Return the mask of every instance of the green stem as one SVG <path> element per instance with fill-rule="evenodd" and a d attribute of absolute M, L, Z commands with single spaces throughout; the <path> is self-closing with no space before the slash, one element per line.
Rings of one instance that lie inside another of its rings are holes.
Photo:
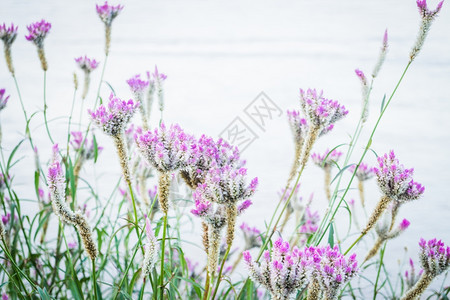
<path fill-rule="evenodd" d="M 380 275 L 382 266 L 383 266 L 383 260 L 386 247 L 386 243 L 385 243 L 380 255 L 379 267 L 378 268 L 377 275 L 375 283 L 374 288 L 373 300 L 376 300 L 376 297 L 378 293 L 377 289 Z"/>
<path fill-rule="evenodd" d="M 94 299 L 97 300 L 98 298 L 97 286 L 96 279 L 96 270 L 95 261 L 94 259 L 90 260 L 92 261 L 92 267 L 93 283 L 94 295 Z"/>
<path fill-rule="evenodd" d="M 165 248 L 166 231 L 167 225 L 167 211 L 164 215 L 163 234 L 162 240 L 161 242 L 162 244 L 161 249 L 161 253 L 162 257 L 161 262 L 160 283 L 160 299 L 163 299 L 164 295 L 164 268 Z"/>
<path fill-rule="evenodd" d="M 212 298 L 212 300 L 214 300 L 216 295 L 217 294 L 220 283 L 223 270 L 225 263 L 231 249 L 231 244 L 229 244 L 227 248 L 226 252 L 222 260 L 222 262 L 217 279 L 217 282 L 215 286 L 214 292 Z"/>
<path fill-rule="evenodd" d="M 46 94 L 46 73 L 48 72 L 44 71 L 44 120 L 47 133 L 52 144 L 54 144 L 54 142 L 51 135 L 48 126 L 47 115 L 47 111 Z"/>

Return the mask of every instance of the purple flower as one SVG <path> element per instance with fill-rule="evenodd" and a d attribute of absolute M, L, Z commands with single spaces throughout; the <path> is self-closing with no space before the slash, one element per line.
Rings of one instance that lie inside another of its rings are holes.
<path fill-rule="evenodd" d="M 115 136 L 121 134 L 128 123 L 132 117 L 139 105 L 139 103 L 134 103 L 131 99 L 127 101 L 122 100 L 116 97 L 111 93 L 109 102 L 107 106 L 103 105 L 100 105 L 97 110 L 93 112 L 89 110 L 89 114 L 90 114 L 93 121 L 97 126 L 103 130 L 103 132 L 111 136 Z"/>
<path fill-rule="evenodd" d="M 156 264 L 156 263 L 158 259 L 158 245 L 157 240 L 154 234 L 152 229 L 150 220 L 147 217 L 145 218 L 146 222 L 145 229 L 148 242 L 145 248 L 144 261 L 143 259 L 142 268 L 143 272 L 142 277 L 144 278 L 150 274 Z"/>
<path fill-rule="evenodd" d="M 388 197 L 401 203 L 417 199 L 423 194 L 425 188 L 421 184 L 414 182 L 412 178 L 414 169 L 406 169 L 398 160 L 395 156 L 394 151 L 391 150 L 390 154 L 385 154 L 378 158 L 378 168 L 374 168 L 375 173 L 377 176 L 378 184 L 382 192 Z"/>
<path fill-rule="evenodd" d="M 356 174 L 355 174 L 359 181 L 364 181 L 369 179 L 375 176 L 375 168 L 370 168 L 367 164 L 363 163 L 361 163 L 357 169 Z M 356 165 L 351 165 L 353 166 L 349 167 L 349 171 L 353 173 L 356 167 Z"/>
<path fill-rule="evenodd" d="M 181 175 L 188 185 L 194 190 L 199 184 L 204 183 L 207 172 L 214 167 L 223 167 L 227 165 L 237 168 L 243 167 L 245 165 L 245 161 L 240 159 L 240 153 L 237 147 L 232 146 L 222 139 L 220 139 L 216 142 L 208 136 L 202 135 L 195 144 L 192 145 L 192 155 L 187 166 L 187 168 L 181 171 Z"/>
<path fill-rule="evenodd" d="M 5 214 L 7 215 L 2 215 L 1 219 L 4 226 L 5 224 L 5 226 L 9 223 L 11 216 L 11 214 L 9 213 Z"/>
<path fill-rule="evenodd" d="M 52 163 L 49 168 L 47 176 L 49 188 L 51 193 L 59 199 L 65 199 L 65 175 L 61 166 L 59 158 L 57 158 L 58 152 L 58 144 L 53 145 L 53 159 Z"/>
<path fill-rule="evenodd" d="M 439 2 L 435 10 L 429 10 L 427 5 L 427 1 L 425 0 L 417 0 L 416 2 L 420 13 L 423 19 L 432 19 L 438 14 L 442 7 L 444 1 Z"/>
<path fill-rule="evenodd" d="M 367 86 L 367 79 L 364 73 L 362 73 L 364 72 L 358 69 L 355 69 L 355 72 L 356 74 L 359 78 L 364 86 Z"/>
<path fill-rule="evenodd" d="M 407 219 L 403 219 L 399 226 L 400 230 L 403 231 L 407 229 L 409 227 L 410 223 Z"/>
<path fill-rule="evenodd" d="M 12 43 L 13 43 L 17 36 L 18 28 L 18 26 L 14 26 L 14 25 L 12 22 L 10 27 L 7 27 L 5 23 L 2 24 L 4 25 L 0 25 L 0 39 L 2 39 L 6 47 L 10 47 Z"/>
<path fill-rule="evenodd" d="M 421 265 L 425 272 L 432 276 L 436 276 L 444 272 L 449 268 L 450 264 L 450 247 L 445 245 L 441 240 L 433 239 L 426 241 L 421 237 L 419 244 L 420 248 L 420 256 Z"/>
<path fill-rule="evenodd" d="M 0 89 L 0 111 L 4 109 L 6 107 L 8 100 L 10 96 L 9 95 L 5 97 L 5 89 Z"/>
<path fill-rule="evenodd" d="M 291 250 L 289 243 L 284 241 L 281 238 L 275 241 L 271 250 L 264 253 L 264 258 L 261 263 L 253 262 L 249 251 L 243 251 L 244 261 L 247 267 L 250 276 L 253 280 L 262 285 L 268 290 L 274 299 L 287 299 L 299 289 L 305 288 L 308 283 L 308 278 L 311 261 L 309 253 L 302 251 L 295 247 Z"/>
<path fill-rule="evenodd" d="M 68 248 L 71 249 L 75 249 L 78 245 L 76 241 L 71 241 L 73 242 L 68 242 Z"/>
<path fill-rule="evenodd" d="M 253 204 L 251 200 L 247 199 L 240 203 L 237 207 L 237 214 L 240 215 L 246 210 Z"/>
<path fill-rule="evenodd" d="M 332 130 L 334 123 L 344 117 L 348 112 L 343 105 L 339 105 L 338 101 L 324 98 L 322 92 L 318 93 L 315 89 L 308 89 L 306 92 L 300 89 L 300 102 L 303 113 L 307 117 L 309 126 L 313 126 L 320 130 L 320 134 L 324 134 Z"/>
<path fill-rule="evenodd" d="M 318 229 L 318 225 L 320 221 L 320 217 L 318 211 L 314 211 L 314 212 L 308 207 L 307 207 L 302 218 L 301 224 L 302 224 L 299 229 L 299 232 L 302 233 L 311 234 L 315 233 Z"/>
<path fill-rule="evenodd" d="M 109 5 L 107 1 L 105 1 L 104 5 L 96 5 L 96 9 L 97 13 L 104 24 L 109 27 L 112 23 L 113 19 L 117 17 L 118 14 L 122 11 L 123 7 L 122 5 L 112 6 L 114 5 Z"/>
<path fill-rule="evenodd" d="M 89 58 L 85 55 L 84 57 L 82 56 L 75 58 L 75 60 L 79 67 L 84 71 L 89 73 L 93 70 L 97 68 L 99 64 L 99 62 L 94 59 L 91 59 Z"/>
<path fill-rule="evenodd" d="M 220 168 L 212 168 L 207 174 L 205 178 L 205 183 L 198 186 L 197 189 L 199 193 L 209 201 L 221 204 L 235 204 L 240 201 L 246 200 L 253 195 L 258 184 L 258 178 L 254 178 L 248 185 L 246 182 L 246 175 L 247 169 L 243 168 L 235 169 L 228 165 Z"/>
<path fill-rule="evenodd" d="M 27 40 L 32 42 L 39 48 L 43 48 L 43 42 L 45 38 L 49 32 L 51 28 L 51 23 L 48 22 L 43 19 L 42 20 L 31 24 L 27 27 L 29 34 L 25 36 Z"/>
<path fill-rule="evenodd" d="M 340 252 L 337 245 L 332 249 L 329 245 L 325 247 L 310 247 L 306 250 L 312 258 L 311 269 L 311 273 L 309 273 L 310 281 L 317 281 L 328 299 L 334 299 L 342 286 L 356 276 L 359 270 L 358 270 L 356 258 L 356 253 L 347 258 L 342 254 Z"/>
<path fill-rule="evenodd" d="M 2 300 L 8 300 L 9 298 L 7 294 L 5 293 L 3 293 L 2 296 Z"/>
<path fill-rule="evenodd" d="M 192 144 L 195 142 L 193 136 L 186 134 L 178 124 L 172 125 L 168 128 L 163 122 L 160 127 L 141 135 L 135 135 L 135 140 L 139 151 L 146 161 L 160 172 L 172 172 L 181 168 L 185 168 L 187 165 L 192 153 Z"/>
<path fill-rule="evenodd" d="M 165 73 L 160 73 L 158 70 L 157 66 L 155 64 L 155 70 L 153 74 L 152 72 L 152 75 L 155 81 L 161 83 L 167 79 L 167 75 L 163 74 Z"/>
<path fill-rule="evenodd" d="M 340 152 L 336 150 L 331 151 L 331 152 L 327 149 L 324 154 L 314 153 L 310 156 L 315 164 L 322 168 L 326 169 L 331 167 L 336 164 L 339 159 L 342 155 L 342 152 Z"/>
<path fill-rule="evenodd" d="M 130 88 L 133 94 L 142 96 L 142 94 L 149 84 L 149 81 L 145 81 L 140 78 L 140 75 L 135 75 L 135 76 L 131 78 L 126 81 Z"/>

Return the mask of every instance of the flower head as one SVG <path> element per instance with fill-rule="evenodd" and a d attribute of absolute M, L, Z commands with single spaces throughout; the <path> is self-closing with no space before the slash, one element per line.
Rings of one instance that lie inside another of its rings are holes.
<path fill-rule="evenodd" d="M 331 152 L 327 149 L 324 154 L 316 153 L 312 153 L 311 157 L 314 163 L 318 166 L 325 169 L 332 167 L 339 159 L 342 155 L 342 152 L 340 152 L 336 150 L 332 150 Z"/>
<path fill-rule="evenodd" d="M 309 247 L 307 251 L 312 258 L 312 262 L 311 266 L 312 270 L 310 274 L 310 280 L 317 280 L 323 292 L 327 295 L 327 299 L 333 299 L 339 291 L 342 286 L 358 274 L 358 270 L 356 258 L 356 253 L 347 258 L 342 254 L 340 252 L 337 245 L 332 249 L 329 245 L 325 247 Z"/>
<path fill-rule="evenodd" d="M 4 25 L 0 25 L 0 39 L 4 41 L 5 46 L 10 47 L 11 45 L 15 40 L 17 36 L 18 28 L 18 26 L 14 26 L 14 25 L 12 22 L 10 27 L 7 27 L 5 23 L 2 24 Z"/>
<path fill-rule="evenodd" d="M 223 167 L 210 169 L 205 178 L 205 183 L 198 186 L 197 189 L 204 197 L 210 201 L 222 204 L 235 204 L 240 201 L 246 200 L 253 195 L 258 184 L 258 178 L 254 178 L 248 185 L 246 182 L 246 175 L 247 169 L 243 168 L 236 169 L 227 165 Z"/>
<path fill-rule="evenodd" d="M 140 76 L 141 75 L 136 75 L 126 81 L 130 88 L 133 94 L 138 95 L 142 95 L 144 91 L 148 86 L 149 85 L 149 81 L 142 80 Z"/>
<path fill-rule="evenodd" d="M 420 13 L 423 19 L 432 19 L 438 14 L 442 7 L 444 1 L 439 2 L 435 10 L 430 10 L 427 5 L 427 0 L 417 0 L 416 2 Z"/>
<path fill-rule="evenodd" d="M 5 108 L 7 103 L 10 96 L 9 95 L 5 97 L 5 89 L 0 89 L 0 111 L 4 109 Z"/>
<path fill-rule="evenodd" d="M 154 79 L 157 83 L 161 83 L 167 79 L 167 75 L 163 74 L 165 73 L 160 73 L 158 70 L 157 66 L 155 66 L 154 74 L 153 72 L 152 75 Z"/>
<path fill-rule="evenodd" d="M 240 159 L 240 153 L 237 147 L 232 146 L 222 139 L 219 139 L 217 142 L 208 136 L 202 135 L 192 146 L 192 154 L 186 169 L 182 170 L 181 174 L 183 178 L 190 187 L 194 189 L 200 184 L 204 183 L 207 172 L 214 167 L 223 167 L 226 165 L 232 166 L 234 168 L 239 168 L 245 166 L 245 161 Z"/>
<path fill-rule="evenodd" d="M 450 264 L 450 247 L 445 245 L 441 240 L 432 239 L 427 241 L 422 238 L 419 243 L 420 249 L 420 257 L 421 265 L 425 272 L 433 276 L 436 276 L 444 272 L 449 268 Z"/>
<path fill-rule="evenodd" d="M 27 40 L 33 42 L 38 48 L 42 48 L 43 46 L 43 42 L 45 38 L 49 32 L 51 28 L 51 23 L 48 22 L 43 19 L 42 20 L 31 24 L 27 27 L 29 33 L 26 37 Z"/>
<path fill-rule="evenodd" d="M 302 251 L 295 247 L 291 250 L 289 243 L 280 238 L 275 241 L 271 250 L 265 252 L 261 263 L 254 262 L 249 251 L 243 251 L 244 261 L 248 269 L 250 277 L 257 282 L 263 285 L 271 294 L 274 299 L 287 299 L 299 289 L 306 287 L 310 271 L 310 260 L 309 253 Z"/>
<path fill-rule="evenodd" d="M 348 112 L 343 105 L 341 105 L 335 100 L 324 98 L 322 92 L 318 93 L 315 89 L 308 89 L 306 92 L 300 89 L 300 102 L 303 113 L 307 117 L 309 125 L 319 129 L 321 134 L 324 134 L 330 131 L 334 127 L 334 123 L 344 117 Z"/>
<path fill-rule="evenodd" d="M 107 106 L 103 105 L 100 105 L 97 110 L 93 112 L 89 110 L 93 122 L 107 134 L 111 136 L 115 136 L 122 133 L 125 127 L 128 123 L 132 117 L 139 105 L 139 103 L 134 103 L 131 99 L 127 101 L 122 100 L 116 97 L 111 93 L 109 102 Z"/>
<path fill-rule="evenodd" d="M 378 168 L 373 168 L 377 177 L 379 187 L 384 194 L 394 200 L 401 202 L 405 202 L 417 199 L 422 195 L 425 189 L 421 184 L 414 182 L 412 178 L 414 169 L 406 169 L 398 160 L 395 156 L 394 151 L 393 151 L 378 158 Z"/>
<path fill-rule="evenodd" d="M 89 73 L 93 70 L 97 68 L 99 64 L 99 62 L 94 59 L 91 59 L 89 58 L 85 55 L 84 57 L 82 56 L 75 58 L 75 61 L 82 70 Z"/>
<path fill-rule="evenodd" d="M 362 163 L 361 163 L 357 169 L 355 174 L 359 181 L 365 181 L 375 176 L 375 168 L 372 168 L 367 165 L 368 164 Z M 349 171 L 353 173 L 356 168 L 356 165 L 351 165 L 353 166 L 349 167 Z"/>
<path fill-rule="evenodd" d="M 194 142 L 193 136 L 186 134 L 182 128 L 177 124 L 171 125 L 168 129 L 163 122 L 160 127 L 141 135 L 135 135 L 135 140 L 139 151 L 146 161 L 160 172 L 172 172 L 187 166 L 192 153 L 191 147 Z"/>
<path fill-rule="evenodd" d="M 96 9 L 97 13 L 102 21 L 107 27 L 111 26 L 112 22 L 122 10 L 124 6 L 120 5 L 114 6 L 113 5 L 109 5 L 107 1 L 102 5 L 96 5 Z"/>
<path fill-rule="evenodd" d="M 157 240 L 154 234 L 152 229 L 150 220 L 147 217 L 145 218 L 146 222 L 145 229 L 148 242 L 146 246 L 145 247 L 145 251 L 144 258 L 142 266 L 142 277 L 144 278 L 150 274 L 156 264 L 158 260 L 158 245 Z"/>

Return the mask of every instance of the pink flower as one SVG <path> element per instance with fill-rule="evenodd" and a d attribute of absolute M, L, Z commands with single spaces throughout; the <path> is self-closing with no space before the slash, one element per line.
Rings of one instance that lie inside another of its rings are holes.
<path fill-rule="evenodd" d="M 14 25 L 12 22 L 10 27 L 7 27 L 5 23 L 2 24 L 4 25 L 0 25 L 0 39 L 4 41 L 5 46 L 10 47 L 12 43 L 13 43 L 17 36 L 18 28 L 18 26 L 14 26 Z"/>
<path fill-rule="evenodd" d="M 33 42 L 38 48 L 42 48 L 43 46 L 43 42 L 45 38 L 49 32 L 51 28 L 51 23 L 48 22 L 43 19 L 42 20 L 31 24 L 27 27 L 29 33 L 26 37 L 27 40 Z"/>
<path fill-rule="evenodd" d="M 122 10 L 124 6 L 120 5 L 114 6 L 113 5 L 109 5 L 107 1 L 105 1 L 104 5 L 96 5 L 96 9 L 97 13 L 102 21 L 107 27 L 111 26 L 112 22 Z"/>
<path fill-rule="evenodd" d="M 7 103 L 10 96 L 9 95 L 5 97 L 5 89 L 0 89 L 0 111 L 4 109 L 5 108 Z"/>
<path fill-rule="evenodd" d="M 84 57 L 82 56 L 75 58 L 75 60 L 79 67 L 84 71 L 89 73 L 93 70 L 97 68 L 99 64 L 95 59 L 91 59 L 89 58 L 85 55 Z"/>

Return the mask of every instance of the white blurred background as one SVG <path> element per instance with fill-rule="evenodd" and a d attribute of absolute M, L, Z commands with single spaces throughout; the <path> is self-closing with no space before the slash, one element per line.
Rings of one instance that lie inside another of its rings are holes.
<path fill-rule="evenodd" d="M 234 1 L 144 1 L 130 0 L 123 3 L 126 7 L 113 23 L 111 51 L 104 79 L 113 86 L 119 97 L 130 98 L 131 94 L 125 80 L 136 74 L 153 69 L 155 65 L 168 76 L 165 87 L 166 109 L 163 116 L 166 123 L 178 122 L 187 131 L 199 135 L 203 133 L 217 137 L 235 117 L 240 116 L 259 136 L 243 153 L 248 162 L 249 174 L 260 178 L 259 192 L 254 197 L 254 205 L 243 217 L 249 224 L 261 227 L 268 221 L 278 200 L 277 192 L 285 183 L 292 163 L 294 148 L 285 114 L 268 122 L 264 133 L 242 111 L 263 90 L 282 110 L 299 109 L 298 88 L 322 88 L 326 97 L 338 100 L 351 111 L 347 118 L 336 124 L 335 129 L 316 144 L 315 150 L 321 152 L 347 142 L 356 125 L 361 106 L 360 84 L 354 73 L 354 68 L 360 68 L 369 76 L 376 61 L 385 28 L 389 31 L 389 52 L 371 96 L 369 123 L 364 131 L 352 163 L 357 159 L 378 116 L 383 95 L 391 93 L 408 60 L 408 55 L 417 35 L 420 18 L 414 1 Z M 399 270 L 399 262 L 412 256 L 417 263 L 417 242 L 421 236 L 427 239 L 436 237 L 450 244 L 449 221 L 450 207 L 448 187 L 450 180 L 450 93 L 450 6 L 445 2 L 441 14 L 433 25 L 424 47 L 407 74 L 375 135 L 372 148 L 380 155 L 393 148 L 405 167 L 415 167 L 415 179 L 427 186 L 424 198 L 401 207 L 399 218 L 407 218 L 412 224 L 402 236 L 388 243 L 387 268 L 395 275 Z M 44 42 L 49 65 L 47 81 L 50 128 L 55 139 L 65 145 L 65 131 L 73 93 L 73 71 L 80 75 L 73 58 L 86 54 L 104 62 L 104 26 L 96 14 L 94 1 L 36 1 L 2 0 L 0 22 L 19 24 L 19 35 L 12 48 L 13 61 L 24 101 L 29 114 L 43 108 L 43 76 L 34 45 L 25 40 L 26 25 L 44 18 L 52 23 L 51 33 Z M 14 84 L 2 57 L 0 61 L 0 88 L 5 88 L 11 97 L 8 107 L 2 112 L 3 146 L 9 152 L 19 141 L 24 128 L 23 118 Z M 100 197 L 107 198 L 112 187 L 109 183 L 118 178 L 120 172 L 111 140 L 97 131 L 98 142 L 105 147 L 95 168 L 86 165 L 81 176 L 95 178 Z M 302 177 L 301 195 L 307 197 L 314 192 L 313 207 L 323 215 L 327 203 L 323 190 L 323 172 L 310 163 Z M 23 159 L 14 169 L 16 186 L 23 197 L 34 199 L 31 149 L 24 143 L 19 152 Z M 43 115 L 39 114 L 32 120 L 33 135 L 44 163 L 50 156 L 51 148 L 43 126 Z M 374 180 L 366 185 L 366 197 L 369 208 L 373 207 L 380 196 Z M 85 107 L 92 106 L 100 77 L 100 67 L 92 75 L 91 87 Z M 340 237 L 347 233 L 348 217 L 344 211 L 338 218 Z M 372 242 L 369 237 L 356 251 L 361 258 Z M 103 84 L 101 95 L 105 99 L 109 94 L 109 88 Z M 369 152 L 366 162 L 374 164 L 375 156 Z M 77 99 L 75 115 L 77 121 L 81 99 Z M 359 204 L 356 191 L 352 191 L 348 199 L 354 197 Z M 344 243 L 344 249 L 357 237 L 352 237 Z M 160 120 L 154 113 L 153 126 Z M 438 1 L 430 1 L 429 7 L 435 7 Z M 358 217 L 361 223 L 365 216 L 361 213 Z M 188 253 L 196 248 L 187 245 Z M 89 118 L 85 114 L 83 127 Z M 374 274 L 365 275 L 374 280 Z"/>

